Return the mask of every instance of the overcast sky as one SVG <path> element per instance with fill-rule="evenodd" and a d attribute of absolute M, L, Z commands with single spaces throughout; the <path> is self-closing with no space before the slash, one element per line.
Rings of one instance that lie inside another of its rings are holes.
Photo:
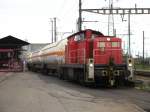
<path fill-rule="evenodd" d="M 71 32 L 76 30 L 76 23 L 78 15 L 78 0 L 0 0 L 0 38 L 4 37 L 8 35 L 11 35 L 21 39 L 26 40 L 25 39 L 32 43 L 50 43 L 51 41 L 51 25 L 50 18 L 57 17 L 58 38 L 59 37 L 60 39 L 63 34 L 62 32 Z M 150 47 L 148 46 L 150 41 L 150 15 L 134 15 L 132 16 L 131 17 L 131 31 L 133 35 L 131 37 L 132 49 L 135 53 L 136 55 L 139 51 L 141 54 L 142 44 L 142 33 L 143 29 L 145 31 L 146 41 L 146 51 L 150 51 Z M 93 20 L 100 21 L 97 23 L 84 23 L 82 27 L 87 28 L 98 30 L 107 35 L 107 16 L 97 15 L 98 14 L 83 13 L 83 18 L 85 18 L 85 20 Z M 150 0 L 114 0 L 114 7 L 134 7 L 136 2 L 138 8 L 139 7 L 146 7 L 146 8 L 150 7 Z M 108 5 L 108 0 L 82 0 L 83 8 L 98 8 L 107 7 Z M 123 22 L 122 23 L 121 18 L 118 14 L 118 16 L 115 16 L 115 27 L 117 31 L 117 34 L 127 34 L 128 32 L 127 26 L 128 22 Z M 120 37 L 124 40 L 127 45 L 127 36 L 119 35 L 118 36 Z M 124 19 L 128 19 L 126 15 Z"/>

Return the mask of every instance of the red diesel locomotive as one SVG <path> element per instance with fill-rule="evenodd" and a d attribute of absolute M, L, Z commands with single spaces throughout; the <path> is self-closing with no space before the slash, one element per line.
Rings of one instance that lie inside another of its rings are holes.
<path fill-rule="evenodd" d="M 91 84 L 95 84 L 107 86 L 113 86 L 120 85 L 124 84 L 129 81 L 130 73 L 129 71 L 128 73 L 128 66 L 127 64 L 123 62 L 123 53 L 121 45 L 122 43 L 121 39 L 116 37 L 109 36 L 105 36 L 101 33 L 93 30 L 88 29 L 76 33 L 70 36 L 66 39 L 64 39 L 58 42 L 53 43 L 37 51 L 33 52 L 28 55 L 28 68 L 31 70 L 35 70 L 33 71 L 39 70 L 43 71 L 45 73 L 56 73 L 59 78 L 62 79 L 69 80 L 73 80 L 77 81 L 81 83 Z"/>

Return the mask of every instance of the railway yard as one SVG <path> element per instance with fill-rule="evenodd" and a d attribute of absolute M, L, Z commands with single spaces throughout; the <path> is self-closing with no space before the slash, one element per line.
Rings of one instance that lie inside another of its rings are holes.
<path fill-rule="evenodd" d="M 52 43 L 33 51 L 22 52 L 22 46 L 29 45 L 29 43 L 16 38 L 12 36 L 8 36 L 0 39 L 0 98 L 0 112 L 101 112 L 150 112 L 150 78 L 149 76 L 150 72 L 147 70 L 141 70 L 135 69 L 134 64 L 134 58 L 128 56 L 126 57 L 123 56 L 121 44 L 121 39 L 116 37 L 104 36 L 101 32 L 89 29 L 85 29 L 74 34 L 65 39 Z"/>
<path fill-rule="evenodd" d="M 93 88 L 82 86 L 78 84 L 72 82 L 60 80 L 57 78 L 53 76 L 43 75 L 41 73 L 27 72 L 29 71 L 25 72 L 7 72 L 9 73 L 0 72 L 0 112 L 101 112 L 138 112 L 145 112 L 143 111 L 149 112 L 150 110 L 150 95 L 148 91 L 139 90 L 134 88 L 125 87 L 111 88 Z"/>
<path fill-rule="evenodd" d="M 128 0 L 124 1 L 114 0 L 103 0 L 99 1 L 85 0 L 76 0 L 70 1 L 68 0 L 56 1 L 47 0 L 43 2 L 42 0 L 32 0 L 32 3 L 28 0 L 23 0 L 20 2 L 17 0 L 2 0 L 0 3 L 2 7 L 0 7 L 0 32 L 0 99 L 0 112 L 150 112 L 150 62 L 149 33 L 150 26 L 149 21 L 150 8 L 149 7 L 150 2 L 146 1 L 133 0 L 132 2 Z"/>

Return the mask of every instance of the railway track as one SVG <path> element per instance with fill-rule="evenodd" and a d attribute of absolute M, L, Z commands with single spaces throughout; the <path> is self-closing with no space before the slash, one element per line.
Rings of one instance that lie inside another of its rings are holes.
<path fill-rule="evenodd" d="M 150 78 L 150 70 L 136 70 L 135 73 L 135 75 L 139 76 L 148 77 Z"/>
<path fill-rule="evenodd" d="M 48 92 L 48 94 L 54 97 L 56 97 L 62 99 L 66 99 L 76 101 L 84 101 L 90 103 L 90 102 L 95 103 L 105 101 L 112 101 L 118 103 L 122 102 L 126 103 L 129 102 L 133 104 L 135 104 L 141 108 L 145 110 L 145 112 L 150 112 L 150 108 L 149 106 L 150 102 L 149 97 L 150 99 L 150 95 L 149 92 L 145 91 L 142 91 L 134 88 L 126 87 L 111 88 L 93 87 L 95 88 L 90 87 L 86 87 L 82 86 L 79 84 L 74 83 L 74 82 L 58 80 L 56 77 L 50 76 L 44 76 L 40 74 L 37 75 L 48 84 L 49 83 L 57 82 L 57 90 L 55 89 L 57 91 L 61 91 L 61 93 L 57 93 Z M 52 89 L 52 87 L 51 86 L 48 90 Z M 84 96 L 85 92 L 87 95 Z M 60 86 L 61 84 L 61 88 Z M 63 95 L 64 94 L 66 95 Z"/>
<path fill-rule="evenodd" d="M 150 71 L 146 70 L 136 70 L 135 73 L 135 88 L 140 89 L 145 91 L 149 91 L 150 93 Z"/>
<path fill-rule="evenodd" d="M 0 97 L 2 100 L 5 96 L 4 101 L 0 100 L 1 105 L 7 105 L 7 97 L 9 97 L 8 103 L 13 102 L 14 109 L 18 107 L 18 103 L 17 99 L 24 99 L 20 101 L 24 101 L 26 98 L 28 102 L 22 102 L 22 104 L 20 105 L 31 105 L 31 107 L 34 110 L 43 108 L 46 104 L 42 104 L 45 105 L 41 107 L 40 106 L 36 107 L 35 105 L 37 105 L 37 99 L 39 100 L 38 101 L 44 103 L 48 103 L 49 100 L 44 100 L 50 98 L 52 99 L 49 101 L 55 101 L 57 102 L 53 102 L 58 106 L 57 104 L 60 104 L 65 111 L 70 112 L 74 112 L 73 109 L 81 109 L 81 107 L 84 107 L 82 111 L 86 111 L 85 110 L 86 105 L 95 105 L 95 107 L 100 108 L 100 106 L 106 105 L 105 108 L 110 108 L 108 107 L 114 105 L 114 108 L 121 106 L 121 104 L 128 106 L 129 105 L 132 107 L 131 105 L 136 108 L 142 108 L 146 112 L 150 112 L 150 96 L 149 92 L 145 91 L 138 90 L 133 88 L 124 87 L 112 88 L 100 88 L 102 87 L 91 88 L 82 86 L 73 82 L 67 81 L 62 81 L 55 77 L 32 72 L 22 72 L 20 73 L 8 73 L 7 75 L 7 79 L 8 79 L 5 83 L 1 84 L 0 83 L 1 90 L 4 94 Z M 51 107 L 51 111 L 53 109 L 54 112 L 56 108 Z M 12 109 L 8 106 L 6 106 L 6 109 Z M 33 95 L 34 97 L 27 97 L 26 95 L 32 96 Z M 2 76 L 6 76 L 6 74 L 2 74 Z M 50 105 L 54 103 L 50 103 L 49 107 Z M 39 95 L 37 96 L 35 97 L 35 95 Z M 69 108 L 68 104 L 70 104 Z M 32 106 L 31 104 L 33 101 Z M 141 112 L 143 111 L 138 110 Z M 95 112 L 94 109 L 93 112 Z M 23 92 L 28 92 L 26 93 Z M 37 93 L 35 94 L 32 93 Z M 45 108 L 48 109 L 50 108 Z M 16 111 L 11 111 L 14 112 Z"/>

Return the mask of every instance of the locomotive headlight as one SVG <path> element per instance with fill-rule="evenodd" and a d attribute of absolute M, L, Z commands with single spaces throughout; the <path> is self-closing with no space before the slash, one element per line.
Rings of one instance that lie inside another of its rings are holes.
<path fill-rule="evenodd" d="M 131 67 L 133 66 L 133 59 L 129 58 L 128 61 L 128 66 Z"/>
<path fill-rule="evenodd" d="M 107 41 L 110 41 L 110 38 L 107 38 Z"/>
<path fill-rule="evenodd" d="M 93 66 L 92 62 L 91 64 L 89 64 L 90 67 L 94 67 Z"/>
<path fill-rule="evenodd" d="M 132 67 L 132 63 L 129 63 L 129 66 Z"/>

